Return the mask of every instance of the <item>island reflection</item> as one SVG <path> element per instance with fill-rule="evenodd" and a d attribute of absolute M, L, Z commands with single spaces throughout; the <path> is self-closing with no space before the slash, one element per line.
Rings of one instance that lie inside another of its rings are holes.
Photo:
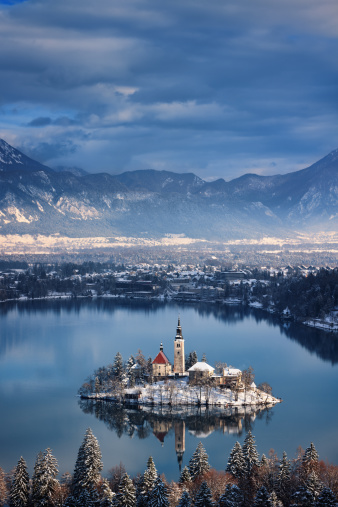
<path fill-rule="evenodd" d="M 214 407 L 210 408 L 204 407 L 178 407 L 156 406 L 150 407 L 146 406 L 130 407 L 103 400 L 87 399 L 79 399 L 79 405 L 84 413 L 95 415 L 96 418 L 104 422 L 108 429 L 115 432 L 119 438 L 123 435 L 145 439 L 154 435 L 163 446 L 166 436 L 173 432 L 175 436 L 175 449 L 180 470 L 185 450 L 185 439 L 186 431 L 198 438 L 204 438 L 216 431 L 225 434 L 235 434 L 239 435 L 252 429 L 255 420 L 264 420 L 269 423 L 273 415 L 272 405 L 262 408 L 254 406 L 245 406 L 222 408 Z"/>

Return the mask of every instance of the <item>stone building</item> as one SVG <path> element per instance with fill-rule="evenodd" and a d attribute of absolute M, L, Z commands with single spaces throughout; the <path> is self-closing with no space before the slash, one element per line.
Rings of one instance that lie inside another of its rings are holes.
<path fill-rule="evenodd" d="M 178 318 L 178 324 L 175 338 L 174 343 L 174 366 L 173 373 L 177 376 L 183 376 L 185 373 L 185 358 L 184 343 L 184 339 L 182 333 L 182 329 L 180 323 L 180 318 Z"/>
<path fill-rule="evenodd" d="M 172 372 L 172 367 L 168 359 L 164 353 L 163 351 L 163 347 L 162 342 L 160 346 L 160 351 L 155 358 L 152 363 L 152 373 L 155 381 L 160 380 L 169 376 Z"/>

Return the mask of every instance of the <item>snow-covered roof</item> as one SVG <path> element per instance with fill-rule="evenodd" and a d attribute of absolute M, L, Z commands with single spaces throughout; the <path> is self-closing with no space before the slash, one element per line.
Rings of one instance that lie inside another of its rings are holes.
<path fill-rule="evenodd" d="M 226 376 L 237 376 L 241 374 L 241 370 L 234 368 L 224 368 L 223 375 Z"/>
<path fill-rule="evenodd" d="M 206 363 L 207 362 L 197 362 L 188 370 L 189 372 L 194 371 L 206 371 L 213 372 L 214 370 L 214 368 Z"/>

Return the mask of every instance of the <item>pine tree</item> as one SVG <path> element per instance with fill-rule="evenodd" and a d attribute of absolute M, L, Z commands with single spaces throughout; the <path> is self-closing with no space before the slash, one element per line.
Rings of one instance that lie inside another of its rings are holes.
<path fill-rule="evenodd" d="M 272 491 L 269 497 L 269 507 L 283 507 L 283 505 L 282 501 L 279 500 L 275 492 L 276 491 Z"/>
<path fill-rule="evenodd" d="M 235 478 L 239 478 L 245 474 L 245 462 L 242 448 L 239 442 L 237 441 L 234 446 L 230 454 L 227 466 L 225 471 L 232 474 Z"/>
<path fill-rule="evenodd" d="M 115 498 L 114 504 L 118 507 L 136 507 L 136 492 L 134 484 L 126 472 L 121 480 L 119 487 L 118 493 Z"/>
<path fill-rule="evenodd" d="M 154 487 L 158 476 L 157 470 L 153 459 L 151 455 L 148 459 L 147 463 L 147 467 L 143 475 L 142 482 L 142 487 L 141 494 L 146 498 L 148 498 L 150 493 Z"/>
<path fill-rule="evenodd" d="M 330 488 L 326 487 L 324 487 L 319 495 L 315 504 L 315 507 L 337 507 L 338 503 L 334 494 Z"/>
<path fill-rule="evenodd" d="M 292 495 L 291 500 L 291 506 L 294 507 L 313 507 L 314 505 L 314 500 L 313 496 L 309 490 L 304 486 L 302 486 Z"/>
<path fill-rule="evenodd" d="M 149 496 L 149 503 L 150 507 L 169 507 L 168 495 L 167 490 L 163 482 L 160 477 L 158 477 L 155 483 L 155 485 Z"/>
<path fill-rule="evenodd" d="M 309 475 L 306 481 L 306 487 L 311 493 L 314 499 L 316 500 L 320 493 L 323 487 L 323 485 L 319 479 L 317 475 L 313 470 Z"/>
<path fill-rule="evenodd" d="M 189 472 L 192 480 L 195 480 L 197 476 L 209 470 L 210 466 L 208 462 L 208 456 L 201 442 L 200 441 L 189 462 Z"/>
<path fill-rule="evenodd" d="M 94 485 L 95 487 L 101 478 L 100 473 L 103 467 L 101 459 L 102 457 L 100 448 L 97 440 L 93 434 L 91 429 L 88 427 L 83 441 L 79 449 L 74 471 L 73 482 L 73 493 L 75 497 L 79 496 L 82 489 L 90 490 Z"/>
<path fill-rule="evenodd" d="M 182 494 L 179 502 L 178 507 L 190 507 L 191 505 L 191 499 L 187 490 L 184 490 Z"/>
<path fill-rule="evenodd" d="M 256 495 L 254 503 L 254 507 L 270 507 L 269 494 L 265 486 L 262 486 L 258 491 Z"/>
<path fill-rule="evenodd" d="M 9 503 L 10 507 L 24 507 L 28 506 L 29 500 L 29 478 L 26 463 L 22 456 L 18 462 L 17 467 L 16 467 L 11 485 L 9 499 Z"/>
<path fill-rule="evenodd" d="M 101 496 L 100 507 L 111 507 L 113 506 L 113 502 L 115 495 L 112 491 L 109 485 L 109 483 L 107 479 L 103 479 L 102 481 L 101 488 Z"/>
<path fill-rule="evenodd" d="M 43 454 L 39 453 L 37 457 L 32 480 L 32 499 L 34 507 L 54 505 L 54 498 L 59 488 L 59 483 L 56 478 L 58 473 L 58 466 L 56 458 L 52 454 L 51 449 L 47 448 Z"/>
<path fill-rule="evenodd" d="M 120 379 L 122 379 L 123 374 L 124 372 L 123 361 L 122 354 L 121 356 L 120 352 L 117 352 L 114 360 L 113 367 L 114 376 Z"/>
<path fill-rule="evenodd" d="M 242 505 L 244 500 L 242 491 L 240 489 L 237 485 L 229 484 L 227 484 L 225 491 L 225 493 L 220 497 L 219 502 L 219 507 L 238 507 Z"/>
<path fill-rule="evenodd" d="M 245 473 L 249 476 L 252 474 L 254 467 L 259 466 L 259 457 L 258 453 L 256 449 L 255 442 L 254 438 L 250 430 L 249 431 L 244 441 L 243 450 L 243 454 L 245 465 Z"/>
<path fill-rule="evenodd" d="M 302 466 L 301 475 L 304 481 L 306 481 L 307 476 L 312 472 L 317 472 L 318 470 L 318 458 L 319 460 L 318 454 L 313 443 L 310 444 L 310 445 L 305 451 L 302 461 Z"/>
<path fill-rule="evenodd" d="M 0 467 L 0 507 L 3 507 L 6 502 L 7 498 L 7 489 L 4 470 Z"/>
<path fill-rule="evenodd" d="M 288 504 L 290 497 L 291 473 L 291 469 L 289 459 L 288 461 L 286 452 L 283 452 L 283 456 L 280 463 L 279 472 L 277 478 L 277 487 L 279 495 L 284 504 Z"/>
<path fill-rule="evenodd" d="M 180 476 L 179 483 L 182 484 L 187 483 L 191 483 L 191 478 L 188 467 L 186 466 L 185 466 Z"/>
<path fill-rule="evenodd" d="M 213 507 L 214 505 L 213 500 L 212 502 L 212 497 L 210 489 L 207 484 L 206 481 L 203 481 L 198 492 L 196 496 L 195 503 L 195 507 Z"/>

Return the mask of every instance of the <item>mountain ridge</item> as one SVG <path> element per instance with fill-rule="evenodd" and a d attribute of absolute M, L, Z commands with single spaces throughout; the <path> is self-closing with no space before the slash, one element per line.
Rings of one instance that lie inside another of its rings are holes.
<path fill-rule="evenodd" d="M 338 150 L 333 151 L 307 168 L 283 175 L 265 176 L 246 174 L 227 182 L 223 178 L 208 183 L 193 173 L 176 173 L 169 171 L 143 170 L 129 171 L 115 175 L 107 173 L 88 173 L 76 168 L 54 170 L 27 157 L 4 141 L 0 139 L 0 234 L 49 234 L 60 233 L 70 236 L 109 236 L 162 237 L 166 234 L 183 234 L 189 237 L 214 240 L 252 238 L 270 235 L 292 236 L 297 231 L 335 230 L 337 226 L 338 208 Z"/>

